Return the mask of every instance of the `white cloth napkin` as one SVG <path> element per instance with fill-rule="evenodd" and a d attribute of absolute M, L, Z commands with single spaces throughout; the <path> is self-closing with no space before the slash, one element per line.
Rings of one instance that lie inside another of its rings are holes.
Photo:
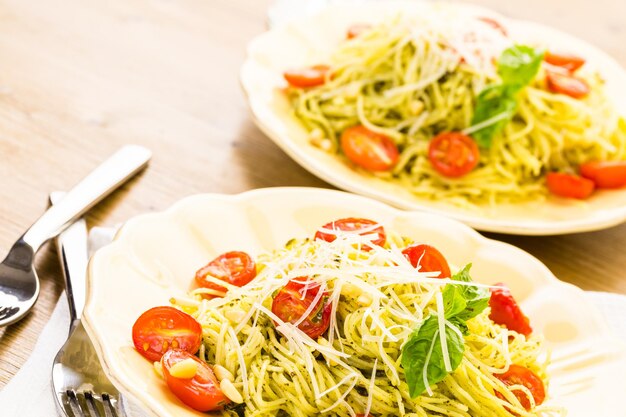
<path fill-rule="evenodd" d="M 67 300 L 63 293 L 48 323 L 41 334 L 31 356 L 12 380 L 0 393 L 0 412 L 2 416 L 15 417 L 19 416 L 36 417 L 52 417 L 57 416 L 51 384 L 51 368 L 53 360 L 58 350 L 65 341 L 68 334 L 69 324 L 69 316 Z M 615 334 L 626 340 L 626 296 L 599 292 L 587 292 L 588 296 L 591 300 L 601 311 Z M 93 228 L 90 233 L 90 247 L 92 251 L 111 241 L 115 229 L 105 228 Z M 125 405 L 129 417 L 146 417 L 139 407 L 126 400 Z"/>
<path fill-rule="evenodd" d="M 51 383 L 52 364 L 57 352 L 65 342 L 68 335 L 70 320 L 67 298 L 63 291 L 47 324 L 41 334 L 30 357 L 18 372 L 4 388 L 0 393 L 0 416 L 5 417 L 54 417 L 58 416 Z M 111 241 L 117 229 L 95 227 L 90 230 L 89 240 L 90 255 L 98 249 Z M 128 417 L 148 417 L 140 408 L 124 398 L 124 404 Z"/>

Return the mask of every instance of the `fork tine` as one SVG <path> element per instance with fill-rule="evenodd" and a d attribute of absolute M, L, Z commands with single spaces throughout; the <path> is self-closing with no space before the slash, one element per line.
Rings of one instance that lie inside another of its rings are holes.
<path fill-rule="evenodd" d="M 111 397 L 107 394 L 102 394 L 102 398 L 104 409 L 105 417 L 117 417 L 117 414 L 115 410 L 115 405 L 114 405 Z"/>
<path fill-rule="evenodd" d="M 75 417 L 85 417 L 85 415 L 82 410 L 77 396 L 75 392 L 72 390 L 67 390 L 66 393 L 67 398 L 67 402 L 74 416 Z"/>
<path fill-rule="evenodd" d="M 93 393 L 89 391 L 85 391 L 84 393 L 85 403 L 91 417 L 100 417 L 100 414 L 96 400 L 93 395 Z"/>
<path fill-rule="evenodd" d="M 68 417 L 123 417 L 124 413 L 120 408 L 119 399 L 106 393 L 99 395 L 90 391 L 78 392 L 72 389 L 68 389 L 65 393 L 63 402 L 65 407 L 65 412 Z"/>

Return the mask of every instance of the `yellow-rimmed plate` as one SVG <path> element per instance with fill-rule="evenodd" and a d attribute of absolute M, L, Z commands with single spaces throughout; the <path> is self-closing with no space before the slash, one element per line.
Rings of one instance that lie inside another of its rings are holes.
<path fill-rule="evenodd" d="M 247 58 L 241 70 L 240 79 L 255 121 L 262 131 L 298 163 L 315 175 L 340 188 L 377 199 L 401 208 L 431 212 L 452 217 L 480 230 L 521 235 L 545 235 L 570 233 L 603 229 L 626 221 L 626 189 L 597 192 L 586 202 L 554 198 L 520 204 L 502 204 L 477 208 L 463 208 L 443 200 L 434 200 L 417 197 L 400 184 L 383 180 L 353 169 L 337 156 L 326 153 L 310 144 L 307 131 L 295 117 L 282 90 L 287 85 L 281 74 L 287 69 L 328 61 L 330 54 L 345 37 L 346 28 L 358 21 L 374 23 L 403 14 L 425 14 L 434 8 L 445 9 L 452 13 L 488 16 L 504 21 L 512 37 L 521 41 L 547 46 L 555 50 L 572 51 L 586 58 L 588 65 L 598 69 L 606 81 L 607 94 L 622 114 L 626 114 L 626 72 L 614 59 L 592 45 L 559 31 L 536 23 L 505 18 L 487 9 L 473 5 L 442 2 L 386 1 L 359 3 L 358 7 L 350 3 L 329 7 L 317 15 L 294 20 L 284 25 L 276 27 L 254 39 L 249 45 Z"/>
<path fill-rule="evenodd" d="M 190 286 L 196 270 L 218 254 L 231 250 L 243 250 L 255 255 L 280 247 L 291 238 L 311 236 L 319 226 L 337 218 L 355 216 L 370 218 L 419 241 L 429 242 L 441 250 L 452 264 L 460 265 L 473 262 L 472 274 L 477 281 L 491 284 L 502 281 L 509 285 L 530 318 L 535 332 L 543 334 L 553 352 L 552 377 L 549 389 L 549 403 L 567 407 L 570 417 L 606 416 L 617 417 L 626 415 L 621 399 L 626 389 L 626 349 L 610 332 L 605 322 L 580 289 L 558 281 L 542 263 L 524 251 L 504 243 L 488 239 L 457 221 L 428 213 L 402 211 L 368 198 L 337 191 L 306 188 L 270 188 L 234 195 L 199 195 L 186 198 L 165 212 L 138 216 L 124 225 L 113 242 L 96 253 L 90 262 L 87 303 L 83 320 L 108 375 L 121 392 L 135 400 L 155 416 L 166 417 L 207 416 L 188 408 L 178 401 L 152 369 L 152 364 L 134 350 L 131 337 L 131 328 L 137 317 L 148 308 L 167 304 L 170 297 L 183 295 Z"/>

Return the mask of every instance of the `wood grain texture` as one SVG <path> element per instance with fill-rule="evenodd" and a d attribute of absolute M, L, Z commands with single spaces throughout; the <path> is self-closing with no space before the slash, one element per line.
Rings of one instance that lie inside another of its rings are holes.
<path fill-rule="evenodd" d="M 146 211 L 162 210 L 186 195 L 205 192 L 235 193 L 259 187 L 290 186 L 331 187 L 299 167 L 254 126 L 238 83 L 238 70 L 244 59 L 246 42 L 265 30 L 267 0 L 126 0 L 122 1 L 74 0 L 0 0 L 0 212 L 0 255 L 4 255 L 14 240 L 44 211 L 49 191 L 68 189 L 122 144 L 135 143 L 149 147 L 155 153 L 149 169 L 90 212 L 89 224 L 111 225 Z M 515 244 L 539 257 L 560 278 L 586 289 L 626 293 L 626 224 L 605 231 L 557 237 L 532 237 L 490 236 Z M 575 34 L 603 48 L 626 66 L 626 25 L 622 0 L 596 0 L 591 7 L 587 1 L 546 0 L 479 1 L 507 15 L 540 21 Z M 33 312 L 23 321 L 0 331 L 0 389 L 27 359 L 63 288 L 54 251 L 50 244 L 38 256 L 37 266 L 42 282 L 41 298 Z"/>

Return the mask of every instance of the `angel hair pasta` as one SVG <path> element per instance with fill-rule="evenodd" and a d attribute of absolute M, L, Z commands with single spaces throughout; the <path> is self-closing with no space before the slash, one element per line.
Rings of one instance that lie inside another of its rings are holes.
<path fill-rule="evenodd" d="M 241 271 L 247 270 L 250 261 L 238 252 L 224 254 L 199 271 L 201 278 L 211 282 L 185 296 L 171 299 L 175 307 L 190 314 L 201 326 L 202 342 L 196 357 L 210 365 L 216 376 L 212 387 L 220 401 L 212 410 L 221 416 L 320 416 L 495 417 L 564 415 L 563 410 L 544 404 L 549 380 L 546 370 L 548 358 L 540 336 L 533 334 L 527 319 L 520 310 L 515 319 L 504 316 L 518 306 L 504 287 L 491 288 L 470 280 L 470 264 L 452 274 L 444 256 L 432 246 L 414 244 L 411 240 L 386 231 L 380 224 L 362 219 L 341 219 L 320 229 L 314 238 L 291 240 L 281 249 L 257 256 L 254 276 L 245 284 L 238 283 Z M 174 374 L 171 358 L 181 349 L 166 352 L 160 363 L 167 368 L 168 386 Z M 176 375 L 194 377 L 197 367 L 191 362 L 193 372 L 187 375 L 177 364 Z"/>
<path fill-rule="evenodd" d="M 430 13 L 419 17 L 394 19 L 360 31 L 338 45 L 326 65 L 284 72 L 290 86 L 287 91 L 295 115 L 309 132 L 311 144 L 345 158 L 366 175 L 373 175 L 401 184 L 419 197 L 444 200 L 466 207 L 479 205 L 542 199 L 547 195 L 546 176 L 552 173 L 575 174 L 583 162 L 626 160 L 626 122 L 606 96 L 601 76 L 586 66 L 583 58 L 555 55 L 541 48 L 518 45 L 508 36 L 506 28 L 493 19 L 451 15 L 443 13 Z M 460 134 L 468 139 L 459 142 Z M 445 136 L 458 131 L 456 136 Z"/>

